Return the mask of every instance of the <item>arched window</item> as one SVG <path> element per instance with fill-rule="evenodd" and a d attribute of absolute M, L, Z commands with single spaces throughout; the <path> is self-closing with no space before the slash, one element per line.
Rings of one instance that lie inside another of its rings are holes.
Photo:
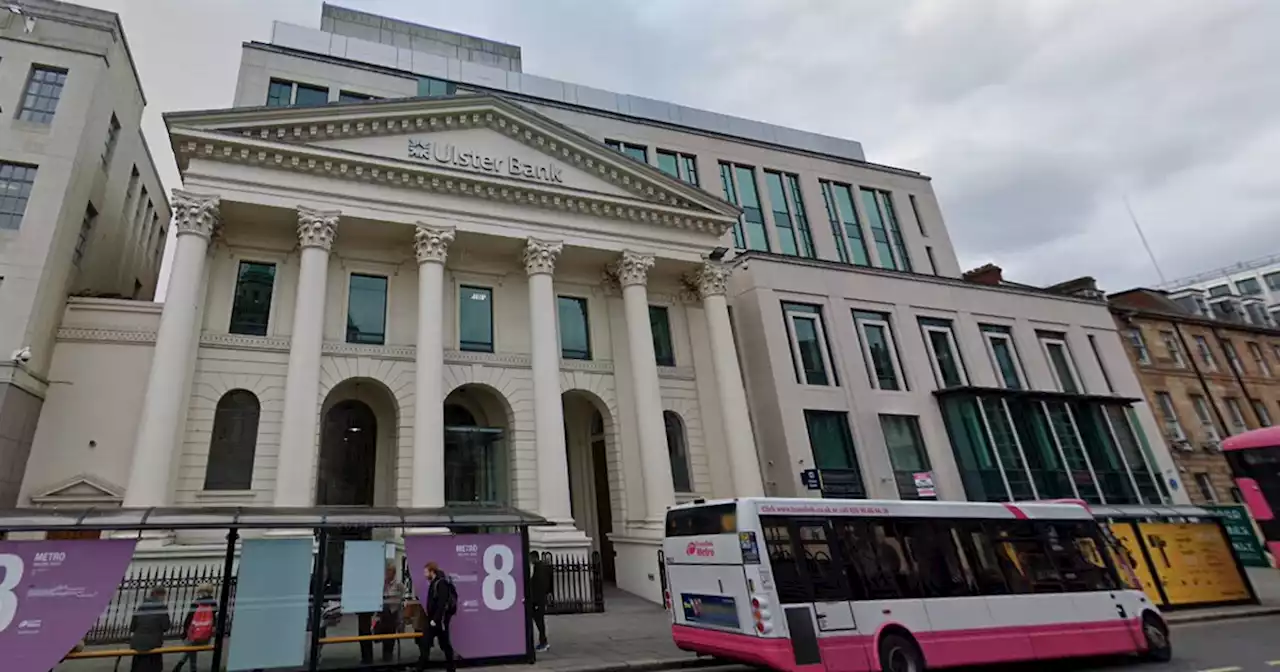
<path fill-rule="evenodd" d="M 689 493 L 693 491 L 690 474 L 689 457 L 685 427 L 681 418 L 677 413 L 670 411 L 664 411 L 663 415 L 674 489 L 677 493 Z"/>
<path fill-rule="evenodd" d="M 260 412 L 259 398 L 247 390 L 237 389 L 224 394 L 216 406 L 204 486 L 204 490 L 247 490 L 251 488 Z"/>

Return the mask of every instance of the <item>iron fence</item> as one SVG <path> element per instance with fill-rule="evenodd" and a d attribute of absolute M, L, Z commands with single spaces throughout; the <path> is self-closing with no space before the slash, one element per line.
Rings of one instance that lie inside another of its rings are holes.
<path fill-rule="evenodd" d="M 545 563 L 551 568 L 552 578 L 552 592 L 548 599 L 546 614 L 604 613 L 605 609 L 602 564 L 600 552 L 592 552 L 589 556 L 557 555 L 545 551 L 542 556 Z"/>
<path fill-rule="evenodd" d="M 156 566 L 132 568 L 118 587 L 108 606 L 85 636 L 86 644 L 111 644 L 129 641 L 131 620 L 138 607 L 154 588 L 163 587 L 167 592 L 166 600 L 171 618 L 171 624 L 165 638 L 180 638 L 183 634 L 183 625 L 189 605 L 196 599 L 198 588 L 206 583 L 212 587 L 215 600 L 220 593 L 223 569 L 219 564 L 198 566 Z M 235 591 L 235 577 L 231 578 L 232 599 Z"/>

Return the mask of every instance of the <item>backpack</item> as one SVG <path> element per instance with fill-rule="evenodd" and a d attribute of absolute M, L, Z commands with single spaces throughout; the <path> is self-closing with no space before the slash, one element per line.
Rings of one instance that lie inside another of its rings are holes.
<path fill-rule="evenodd" d="M 202 644 L 211 640 L 213 636 L 214 624 L 214 609 L 212 605 L 206 604 L 200 604 L 193 615 L 186 634 L 188 641 Z"/>
<path fill-rule="evenodd" d="M 445 581 L 443 587 L 445 592 L 444 597 L 444 612 L 447 618 L 454 616 L 457 610 L 457 593 L 455 588 L 451 581 Z"/>

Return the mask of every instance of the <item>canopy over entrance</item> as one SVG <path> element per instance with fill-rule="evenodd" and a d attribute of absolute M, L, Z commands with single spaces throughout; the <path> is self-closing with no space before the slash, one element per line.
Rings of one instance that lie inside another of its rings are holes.
<path fill-rule="evenodd" d="M 456 505 L 437 508 L 360 507 L 341 506 L 296 508 L 258 507 L 184 507 L 49 509 L 0 509 L 0 530 L 10 531 L 101 530 L 263 529 L 319 529 L 348 528 L 352 526 L 421 528 L 430 527 L 524 527 L 547 524 L 546 519 L 535 514 L 508 507 L 480 505 Z"/>

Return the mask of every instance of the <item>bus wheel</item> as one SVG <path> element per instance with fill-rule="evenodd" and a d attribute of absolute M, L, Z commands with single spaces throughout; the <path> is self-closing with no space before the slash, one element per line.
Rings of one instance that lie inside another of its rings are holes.
<path fill-rule="evenodd" d="M 926 669 L 923 657 L 915 643 L 907 637 L 892 632 L 882 637 L 879 646 L 880 669 L 884 672 L 922 672 Z"/>
<path fill-rule="evenodd" d="M 1172 657 L 1172 650 L 1167 626 L 1160 618 L 1150 613 L 1144 613 L 1142 620 L 1142 628 L 1147 647 L 1144 657 L 1148 660 L 1155 662 L 1169 662 Z"/>

